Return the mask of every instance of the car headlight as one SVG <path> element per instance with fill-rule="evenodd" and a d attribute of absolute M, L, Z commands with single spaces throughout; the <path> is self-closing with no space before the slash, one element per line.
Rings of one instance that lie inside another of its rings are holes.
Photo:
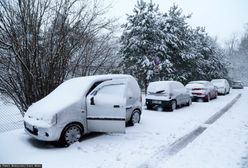
<path fill-rule="evenodd" d="M 37 120 L 41 120 L 46 122 L 51 125 L 55 125 L 57 122 L 57 114 L 56 114 L 52 116 L 40 117 L 36 118 Z"/>
<path fill-rule="evenodd" d="M 46 120 L 49 124 L 54 125 L 57 123 L 57 114 L 53 115 L 52 117 L 48 117 L 50 118 Z"/>

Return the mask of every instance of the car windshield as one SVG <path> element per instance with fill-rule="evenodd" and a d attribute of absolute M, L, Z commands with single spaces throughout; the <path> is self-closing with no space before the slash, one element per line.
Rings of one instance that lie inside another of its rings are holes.
<path fill-rule="evenodd" d="M 168 93 L 169 87 L 169 83 L 165 82 L 153 82 L 151 83 L 150 83 L 147 90 L 148 94 L 164 94 Z"/>
<path fill-rule="evenodd" d="M 234 85 L 240 85 L 242 83 L 240 82 L 233 82 Z"/>
<path fill-rule="evenodd" d="M 215 83 L 224 83 L 224 80 L 213 80 L 210 82 Z"/>
<path fill-rule="evenodd" d="M 206 82 L 204 81 L 192 81 L 188 83 L 191 84 L 204 84 L 205 86 Z"/>

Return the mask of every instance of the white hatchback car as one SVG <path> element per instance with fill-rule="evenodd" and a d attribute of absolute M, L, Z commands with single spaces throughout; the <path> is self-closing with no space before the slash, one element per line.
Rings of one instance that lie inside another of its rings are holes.
<path fill-rule="evenodd" d="M 24 120 L 25 131 L 31 136 L 39 140 L 48 141 L 57 141 L 66 146 L 67 146 L 77 141 L 85 134 L 91 132 L 125 132 L 126 123 L 133 125 L 139 122 L 142 108 L 141 99 L 141 92 L 137 82 L 131 75 L 97 75 L 95 76 L 91 76 L 74 78 L 67 81 L 58 86 L 55 90 L 45 97 L 29 107 L 25 115 Z"/>
<path fill-rule="evenodd" d="M 225 79 L 214 79 L 210 81 L 212 82 L 211 83 L 217 88 L 218 94 L 220 94 L 225 95 L 230 93 L 230 87 L 229 82 Z"/>
<path fill-rule="evenodd" d="M 149 85 L 147 89 L 146 103 L 147 109 L 157 109 L 173 111 L 174 110 L 178 107 L 183 105 L 187 105 L 188 107 L 192 103 L 190 94 L 189 93 L 182 83 L 181 83 L 177 81 L 156 81 L 158 82 L 153 82 L 149 83 Z"/>

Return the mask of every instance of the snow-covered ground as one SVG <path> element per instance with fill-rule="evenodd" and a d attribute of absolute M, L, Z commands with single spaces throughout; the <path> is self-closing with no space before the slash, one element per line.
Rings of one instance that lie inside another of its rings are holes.
<path fill-rule="evenodd" d="M 31 138 L 22 129 L 6 132 L 0 134 L 0 163 L 32 163 L 43 164 L 44 168 L 60 167 L 65 168 L 69 167 L 74 168 L 86 167 L 93 168 L 118 167 L 122 168 L 137 167 L 141 168 L 156 167 L 163 167 L 178 168 L 185 167 L 192 168 L 196 167 L 217 168 L 232 168 L 245 166 L 246 162 L 245 159 L 248 155 L 248 114 L 246 109 L 248 108 L 248 88 L 241 90 L 232 90 L 230 94 L 226 96 L 220 96 L 216 99 L 208 103 L 198 102 L 194 102 L 192 106 L 178 109 L 173 112 L 162 112 L 143 110 L 141 123 L 137 124 L 133 127 L 128 127 L 125 134 L 90 134 L 84 137 L 82 141 L 74 144 L 67 148 L 57 148 L 49 143 L 41 142 Z M 170 155 L 167 151 L 176 142 L 182 137 L 202 125 L 208 128 L 186 146 Z M 234 99 L 239 93 L 243 93 L 241 97 L 234 106 L 215 122 L 209 125 L 204 124 L 208 119 Z"/>

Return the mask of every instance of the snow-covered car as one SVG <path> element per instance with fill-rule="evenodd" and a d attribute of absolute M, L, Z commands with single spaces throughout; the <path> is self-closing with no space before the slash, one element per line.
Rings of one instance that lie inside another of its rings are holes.
<path fill-rule="evenodd" d="M 202 99 L 206 102 L 210 101 L 212 99 L 217 98 L 218 93 L 215 87 L 211 82 L 207 81 L 190 81 L 185 87 L 188 89 L 192 96 L 192 100 L 195 100 Z"/>
<path fill-rule="evenodd" d="M 225 95 L 230 93 L 230 87 L 229 82 L 225 79 L 214 79 L 210 81 L 212 82 L 211 83 L 217 88 L 218 94 L 222 94 Z"/>
<path fill-rule="evenodd" d="M 243 89 L 244 87 L 241 81 L 233 81 L 232 84 L 232 88 L 235 89 Z"/>
<path fill-rule="evenodd" d="M 140 122 L 141 111 L 142 107 L 141 100 L 141 92 L 137 82 L 131 75 L 97 75 L 95 76 L 91 76 L 75 78 L 66 81 L 60 85 L 52 92 L 44 98 L 33 104 L 29 107 L 25 115 L 24 120 L 25 131 L 34 138 L 45 141 L 56 141 L 65 146 L 69 145 L 77 141 L 85 134 L 91 132 L 117 132 L 121 133 L 125 132 L 125 128 L 126 124 L 133 125 Z"/>
<path fill-rule="evenodd" d="M 189 93 L 182 83 L 181 83 L 177 81 L 156 81 L 158 82 L 153 82 L 149 83 L 147 90 L 146 103 L 147 109 L 157 109 L 173 111 L 177 107 L 184 105 L 190 106 L 192 102 L 190 94 Z"/>

